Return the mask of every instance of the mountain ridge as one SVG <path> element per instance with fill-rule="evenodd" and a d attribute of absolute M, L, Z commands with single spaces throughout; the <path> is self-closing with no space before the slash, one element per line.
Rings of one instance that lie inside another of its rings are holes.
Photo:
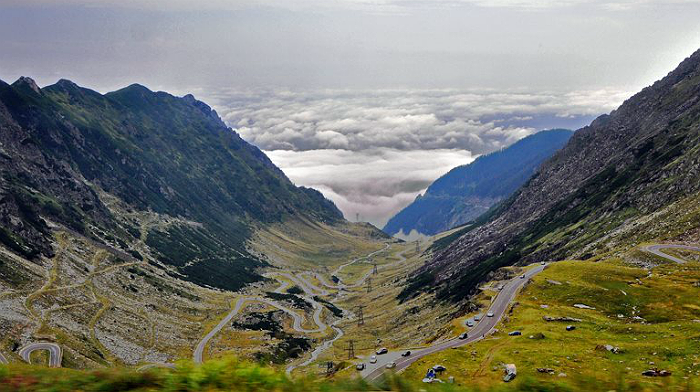
<path fill-rule="evenodd" d="M 150 233 L 146 241 L 156 259 L 174 269 L 174 274 L 195 283 L 233 290 L 261 278 L 253 271 L 266 263 L 248 252 L 246 243 L 252 234 L 252 225 L 273 223 L 299 214 L 327 223 L 343 220 L 336 206 L 313 189 L 296 187 L 258 148 L 246 142 L 223 122 L 209 106 L 190 95 L 180 98 L 136 84 L 104 95 L 64 79 L 40 90 L 30 78 L 23 77 L 11 85 L 0 83 L 0 120 L 2 151 L 0 219 L 2 226 L 0 241 L 25 257 L 54 256 L 50 226 L 59 224 L 94 240 L 122 248 L 139 238 L 135 225 L 118 216 L 103 201 L 102 193 L 116 196 L 130 210 L 162 214 L 195 222 L 202 226 L 181 225 Z"/>
<path fill-rule="evenodd" d="M 573 131 L 558 129 L 540 131 L 522 139 L 504 149 L 479 157 L 469 164 L 456 167 L 433 182 L 423 194 L 389 220 L 383 229 L 387 234 L 410 233 L 413 229 L 424 235 L 433 235 L 464 224 L 484 213 L 492 206 L 512 193 L 530 177 L 541 163 L 564 145 Z"/>
<path fill-rule="evenodd" d="M 685 60 L 664 78 L 636 94 L 608 115 L 600 116 L 588 126 L 576 131 L 565 147 L 543 164 L 539 172 L 512 196 L 446 241 L 433 248 L 433 259 L 414 275 L 413 282 L 401 295 L 404 299 L 416 294 L 412 292 L 435 284 L 441 298 L 459 300 L 469 294 L 491 271 L 504 266 L 552 259 L 587 258 L 606 252 L 623 243 L 632 244 L 639 239 L 620 237 L 619 229 L 633 230 L 633 223 L 679 201 L 697 196 L 700 180 L 697 145 L 700 120 L 700 49 Z"/>

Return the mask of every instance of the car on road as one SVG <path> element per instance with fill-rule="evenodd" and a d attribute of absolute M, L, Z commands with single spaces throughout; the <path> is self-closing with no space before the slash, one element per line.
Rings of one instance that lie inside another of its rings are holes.
<path fill-rule="evenodd" d="M 378 355 L 388 354 L 386 353 L 388 353 L 388 349 L 386 348 L 381 348 L 376 351 L 377 356 Z"/>
<path fill-rule="evenodd" d="M 444 372 L 446 369 L 447 368 L 441 365 L 436 365 L 432 367 L 432 370 L 434 370 L 434 372 L 439 373 Z"/>
<path fill-rule="evenodd" d="M 487 317 L 494 317 L 494 313 L 492 312 L 488 312 L 487 315 Z"/>
<path fill-rule="evenodd" d="M 411 355 L 411 351 L 409 350 L 406 351 L 400 355 L 403 357 L 407 357 Z"/>
<path fill-rule="evenodd" d="M 359 371 L 361 371 L 365 369 L 366 367 L 367 366 L 363 363 L 359 363 L 356 365 L 356 369 Z"/>
<path fill-rule="evenodd" d="M 395 367 L 396 367 L 396 363 L 392 361 L 392 362 L 387 363 L 385 366 L 387 369 L 391 369 Z"/>
<path fill-rule="evenodd" d="M 522 279 L 526 278 L 525 277 L 525 274 L 524 274 L 519 277 Z"/>
<path fill-rule="evenodd" d="M 541 264 L 542 265 L 546 265 L 546 262 L 542 261 Z"/>
<path fill-rule="evenodd" d="M 377 359 L 376 355 L 372 355 L 370 359 L 370 363 L 373 364 L 377 363 Z"/>
<path fill-rule="evenodd" d="M 468 337 L 468 333 L 466 332 L 462 332 L 464 333 L 460 334 L 458 338 L 461 340 L 467 339 Z"/>

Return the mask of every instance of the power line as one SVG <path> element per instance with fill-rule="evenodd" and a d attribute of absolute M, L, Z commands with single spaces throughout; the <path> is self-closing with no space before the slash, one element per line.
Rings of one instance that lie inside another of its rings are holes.
<path fill-rule="evenodd" d="M 364 325 L 364 320 L 363 311 L 364 305 L 358 305 L 357 308 L 357 314 L 358 322 L 358 326 L 360 326 Z"/>
<path fill-rule="evenodd" d="M 353 359 L 355 358 L 354 343 L 354 339 L 353 341 L 352 339 L 348 341 L 348 346 L 346 349 L 346 350 L 348 353 L 348 359 Z"/>

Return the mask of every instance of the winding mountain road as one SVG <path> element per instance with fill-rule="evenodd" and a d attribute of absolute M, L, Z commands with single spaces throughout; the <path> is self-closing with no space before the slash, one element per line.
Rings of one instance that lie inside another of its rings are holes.
<path fill-rule="evenodd" d="M 641 249 L 646 252 L 656 255 L 679 264 L 685 264 L 686 260 L 681 259 L 677 257 L 667 254 L 661 251 L 661 249 L 680 249 L 685 250 L 700 251 L 700 247 L 678 244 L 653 244 L 644 246 Z"/>
<path fill-rule="evenodd" d="M 280 280 L 280 286 L 273 292 L 281 294 L 293 283 L 300 287 L 306 293 L 301 297 L 312 305 L 314 311 L 312 316 L 317 328 L 313 329 L 307 329 L 303 327 L 304 317 L 297 313 L 273 300 L 257 296 L 244 296 L 238 298 L 232 310 L 199 342 L 194 351 L 193 357 L 194 363 L 202 363 L 204 351 L 209 341 L 231 322 L 247 302 L 259 302 L 264 303 L 283 311 L 293 318 L 292 328 L 296 331 L 304 334 L 319 333 L 324 332 L 329 326 L 324 323 L 321 317 L 324 306 L 318 303 L 313 297 L 317 295 L 325 296 L 331 293 L 327 290 L 318 287 L 302 277 L 303 273 L 296 276 L 288 272 L 271 272 L 265 276 L 270 277 L 278 276 L 287 280 Z M 290 365 L 287 369 L 288 374 L 296 367 L 303 366 L 312 362 L 335 341 L 344 335 L 343 331 L 338 327 L 339 323 L 348 317 L 351 313 L 341 308 L 346 316 L 342 319 L 337 320 L 330 326 L 336 332 L 334 337 L 325 341 L 312 352 L 310 359 L 298 365 Z M 384 248 L 373 252 L 366 256 L 357 258 L 337 268 L 333 273 L 337 273 L 347 266 L 357 262 L 371 257 L 388 249 L 391 245 L 386 243 Z M 342 286 L 345 287 L 355 287 L 362 284 L 370 274 L 369 273 L 353 286 Z M 400 262 L 406 259 L 402 256 L 405 251 L 400 254 Z"/>
<path fill-rule="evenodd" d="M 22 359 L 28 363 L 31 363 L 30 356 L 34 351 L 43 350 L 47 350 L 49 353 L 49 367 L 60 367 L 61 365 L 63 352 L 60 346 L 54 343 L 41 342 L 39 343 L 33 343 L 26 346 L 19 350 L 19 354 Z"/>
<path fill-rule="evenodd" d="M 525 278 L 517 277 L 512 279 L 503 286 L 488 310 L 493 313 L 493 317 L 483 317 L 475 327 L 468 331 L 468 338 L 464 339 L 453 338 L 449 340 L 438 343 L 426 348 L 415 352 L 410 357 L 401 357 L 399 351 L 392 352 L 382 355 L 378 355 L 376 364 L 366 364 L 366 369 L 361 372 L 361 376 L 368 381 L 374 381 L 380 378 L 386 369 L 386 364 L 393 361 L 397 364 L 393 370 L 397 372 L 406 368 L 419 359 L 432 354 L 455 347 L 459 347 L 482 339 L 488 334 L 492 332 L 505 313 L 509 305 L 515 298 L 519 290 L 530 278 L 543 270 L 547 266 L 539 265 L 524 272 Z"/>
<path fill-rule="evenodd" d="M 6 359 L 2 353 L 0 353 L 0 364 L 7 364 L 9 363 L 7 359 Z"/>

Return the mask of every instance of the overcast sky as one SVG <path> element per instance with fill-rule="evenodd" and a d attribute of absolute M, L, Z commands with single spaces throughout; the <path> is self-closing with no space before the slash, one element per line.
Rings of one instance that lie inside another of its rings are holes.
<path fill-rule="evenodd" d="M 317 187 L 336 202 L 351 220 L 357 215 L 380 226 L 440 174 L 543 128 L 582 126 L 595 116 L 613 109 L 632 93 L 660 78 L 700 46 L 700 0 L 204 0 L 1 0 L 0 9 L 0 79 L 10 82 L 23 74 L 34 78 L 43 86 L 64 77 L 103 93 L 135 82 L 181 95 L 190 92 L 215 106 L 223 118 L 245 138 L 262 148 L 297 184 Z"/>

